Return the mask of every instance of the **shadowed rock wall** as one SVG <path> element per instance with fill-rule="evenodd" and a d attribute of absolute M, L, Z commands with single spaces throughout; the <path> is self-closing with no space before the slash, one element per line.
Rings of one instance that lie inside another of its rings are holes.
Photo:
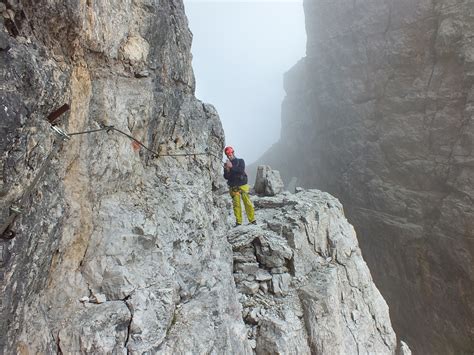
<path fill-rule="evenodd" d="M 473 207 L 474 189 L 473 116 L 474 110 L 474 5 L 472 1 L 327 1 L 305 0 L 306 26 L 308 39 L 306 56 L 285 75 L 286 96 L 282 109 L 282 132 L 280 141 L 260 159 L 259 164 L 269 164 L 280 171 L 286 182 L 293 176 L 299 177 L 299 185 L 328 191 L 341 199 L 349 219 L 356 227 L 364 256 L 382 293 L 388 302 L 396 331 L 416 352 L 428 354 L 467 353 L 474 351 L 474 212 Z"/>

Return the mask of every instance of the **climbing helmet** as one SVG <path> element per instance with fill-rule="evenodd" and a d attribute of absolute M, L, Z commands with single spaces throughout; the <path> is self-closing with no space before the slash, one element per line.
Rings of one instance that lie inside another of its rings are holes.
<path fill-rule="evenodd" d="M 228 147 L 225 147 L 224 151 L 226 155 L 229 155 L 234 153 L 234 149 L 230 146 L 226 146 Z"/>

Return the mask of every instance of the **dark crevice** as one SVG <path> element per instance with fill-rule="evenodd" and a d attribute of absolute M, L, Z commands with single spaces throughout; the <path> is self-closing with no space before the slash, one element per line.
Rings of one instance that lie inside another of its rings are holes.
<path fill-rule="evenodd" d="M 127 350 L 127 354 L 131 353 L 130 352 L 129 348 L 128 350 L 128 345 L 131 333 L 131 327 L 133 320 L 133 315 L 134 315 L 133 311 L 131 307 L 128 303 L 127 301 L 131 298 L 131 295 L 129 295 L 122 300 L 124 302 L 128 309 L 130 313 L 130 320 L 127 327 L 127 336 L 124 344 L 124 348 Z"/>
<path fill-rule="evenodd" d="M 17 37 L 19 34 L 18 28 L 16 27 L 15 22 L 8 18 L 4 20 L 4 23 L 5 27 L 10 35 L 13 37 Z"/>
<path fill-rule="evenodd" d="M 89 248 L 89 244 L 91 243 L 88 242 L 83 255 L 81 260 L 79 264 L 79 267 L 82 267 L 85 261 L 86 256 Z"/>
<path fill-rule="evenodd" d="M 60 341 L 59 332 L 58 333 L 56 344 L 57 348 L 57 353 L 61 355 L 63 354 L 63 352 L 60 345 Z"/>
<path fill-rule="evenodd" d="M 170 322 L 167 328 L 166 329 L 162 344 L 158 345 L 161 346 L 164 342 L 166 338 L 167 340 L 169 333 L 175 324 L 176 324 L 177 320 L 177 310 L 176 305 L 173 310 L 173 314 L 171 318 Z"/>

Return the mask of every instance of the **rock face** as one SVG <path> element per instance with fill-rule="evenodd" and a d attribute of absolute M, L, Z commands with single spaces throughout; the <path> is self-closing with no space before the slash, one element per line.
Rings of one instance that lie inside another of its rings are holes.
<path fill-rule="evenodd" d="M 43 354 L 233 354 L 310 352 L 327 354 L 364 352 L 395 353 L 396 342 L 385 303 L 375 287 L 358 248 L 353 230 L 343 217 L 341 205 L 328 195 L 317 191 L 263 198 L 257 202 L 259 218 L 266 225 L 238 228 L 229 233 L 230 198 L 222 193 L 221 156 L 225 136 L 214 108 L 195 100 L 190 50 L 191 38 L 181 1 L 136 0 L 92 1 L 10 1 L 0 4 L 1 18 L 0 47 L 1 103 L 1 220 L 6 221 L 12 204 L 23 211 L 9 228 L 16 233 L 13 239 L 0 241 L 0 354 Z M 47 119 L 50 113 L 67 102 L 71 108 L 57 120 L 57 128 L 71 135 L 56 135 Z M 149 148 L 145 149 L 125 135 L 134 136 Z"/>
<path fill-rule="evenodd" d="M 375 281 L 390 306 L 395 329 L 416 352 L 433 354 L 470 353 L 474 351 L 474 262 L 474 155 L 473 151 L 474 131 L 474 7 L 471 1 L 377 1 L 337 2 L 305 0 L 306 26 L 308 38 L 307 54 L 285 77 L 286 96 L 282 111 L 282 139 L 258 162 L 278 169 L 286 181 L 297 175 L 299 185 L 328 191 L 340 198 L 346 209 L 349 220 L 355 225 L 365 257 L 373 273 Z"/>
<path fill-rule="evenodd" d="M 38 183 L 12 228 L 17 233 L 15 238 L 2 244 L 2 275 L 1 353 L 25 353 L 183 353 L 192 349 L 197 353 L 251 353 L 232 276 L 232 252 L 224 236 L 227 228 L 218 209 L 219 199 L 213 192 L 220 181 L 220 159 L 224 137 L 215 109 L 196 100 L 190 54 L 191 38 L 181 1 L 27 1 L 2 3 L 12 16 L 1 20 L 0 60 L 1 92 L 2 221 L 6 218 L 10 204 L 17 201 L 38 173 L 50 151 L 58 146 L 45 175 Z M 67 102 L 71 108 L 58 125 L 67 132 L 93 130 L 109 124 L 137 138 L 153 150 L 163 154 L 205 152 L 210 154 L 178 157 L 155 156 L 115 131 L 77 135 L 66 141 L 57 140 L 46 119 L 48 113 Z"/>
<path fill-rule="evenodd" d="M 353 227 L 345 219 L 341 204 L 328 194 L 313 189 L 292 194 L 288 192 L 272 197 L 263 197 L 254 199 L 260 226 L 247 225 L 233 229 L 228 236 L 234 253 L 234 276 L 243 309 L 243 315 L 252 345 L 258 354 L 352 354 L 357 353 L 394 354 L 396 350 L 396 336 L 392 329 L 387 305 L 372 281 L 368 267 L 362 258 Z"/>

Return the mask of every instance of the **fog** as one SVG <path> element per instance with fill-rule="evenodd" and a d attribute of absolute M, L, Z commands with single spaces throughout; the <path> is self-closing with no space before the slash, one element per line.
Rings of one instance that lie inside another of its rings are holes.
<path fill-rule="evenodd" d="M 220 0 L 216 1 L 184 0 L 185 8 L 193 38 L 192 52 L 193 56 L 193 67 L 196 79 L 196 95 L 198 99 L 215 106 L 219 113 L 226 135 L 226 145 L 232 145 L 238 157 L 244 158 L 247 164 L 252 163 L 279 139 L 281 123 L 281 104 L 285 94 L 283 88 L 283 74 L 305 55 L 306 38 L 302 0 L 288 0 L 232 1 Z"/>

